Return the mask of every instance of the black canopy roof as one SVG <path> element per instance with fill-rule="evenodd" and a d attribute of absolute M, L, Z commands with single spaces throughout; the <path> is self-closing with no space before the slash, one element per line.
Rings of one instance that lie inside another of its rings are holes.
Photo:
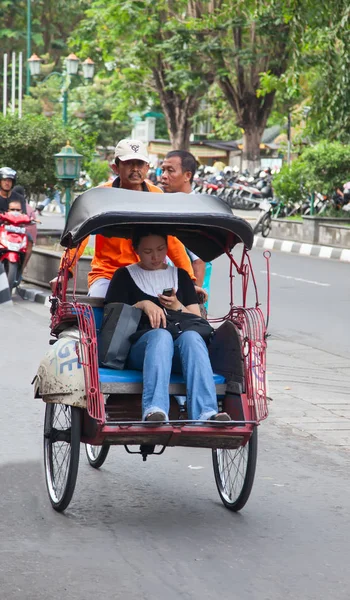
<path fill-rule="evenodd" d="M 233 216 L 230 208 L 221 200 L 210 195 L 177 193 L 169 194 L 138 192 L 117 188 L 100 188 L 92 188 L 78 197 L 73 204 L 68 216 L 67 222 L 61 238 L 61 244 L 66 247 L 74 247 L 90 234 L 100 234 L 107 237 L 131 238 L 133 227 L 142 224 L 158 224 L 164 233 L 175 236 L 183 242 L 186 247 L 205 261 L 210 261 L 224 253 L 225 248 L 231 249 L 238 243 L 242 242 L 249 250 L 253 245 L 253 233 L 251 226 L 243 219 Z"/>

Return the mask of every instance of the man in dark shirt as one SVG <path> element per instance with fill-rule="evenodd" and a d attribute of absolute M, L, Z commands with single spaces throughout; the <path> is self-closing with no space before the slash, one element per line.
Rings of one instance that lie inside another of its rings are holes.
<path fill-rule="evenodd" d="M 25 200 L 23 196 L 17 192 L 13 191 L 16 181 L 16 173 L 13 169 L 6 167 L 0 168 L 0 212 L 6 212 L 8 208 L 8 203 L 10 199 L 13 200 L 20 201 L 22 206 L 22 211 L 25 212 Z"/>

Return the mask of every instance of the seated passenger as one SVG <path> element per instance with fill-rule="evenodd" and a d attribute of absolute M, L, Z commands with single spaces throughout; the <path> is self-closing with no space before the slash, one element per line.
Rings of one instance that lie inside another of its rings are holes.
<path fill-rule="evenodd" d="M 141 309 L 144 314 L 141 319 L 137 341 L 132 344 L 128 359 L 127 368 L 143 370 L 142 420 L 160 422 L 168 421 L 169 403 L 169 384 L 171 372 L 182 373 L 186 383 L 189 420 L 204 420 L 211 419 L 221 421 L 231 420 L 227 413 L 219 413 L 213 374 L 205 342 L 197 332 L 188 330 L 180 334 L 175 341 L 167 328 L 165 309 L 169 309 L 201 315 L 193 282 L 186 271 L 166 264 L 165 260 L 167 253 L 167 237 L 158 229 L 145 226 L 135 228 L 132 243 L 134 250 L 140 258 L 139 262 L 117 270 L 112 279 L 106 295 L 106 302 L 121 302 Z M 161 293 L 166 289 L 173 289 L 170 297 Z"/>

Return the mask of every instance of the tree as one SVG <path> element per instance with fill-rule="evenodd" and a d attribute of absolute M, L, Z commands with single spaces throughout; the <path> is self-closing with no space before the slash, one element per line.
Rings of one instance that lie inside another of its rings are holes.
<path fill-rule="evenodd" d="M 172 20 L 172 28 L 168 27 L 170 20 L 174 18 L 178 12 L 188 11 L 187 0 L 160 0 L 156 2 L 149 0 L 93 0 L 90 7 L 86 12 L 86 18 L 72 37 L 73 43 L 90 52 L 97 46 L 100 50 L 99 57 L 96 50 L 94 58 L 110 66 L 114 71 L 117 86 L 126 90 L 134 105 L 140 104 L 141 106 L 154 101 L 154 92 L 158 94 L 160 103 L 166 120 L 172 145 L 176 149 L 189 147 L 192 120 L 197 111 L 203 96 L 214 79 L 211 68 L 203 66 L 201 58 L 193 52 L 190 42 L 190 36 L 183 28 L 181 22 L 176 28 L 176 21 Z"/>
<path fill-rule="evenodd" d="M 49 53 L 56 63 L 67 48 L 66 42 L 72 30 L 84 15 L 84 11 L 89 4 L 88 0 L 37 0 L 31 3 L 32 11 L 32 45 L 36 53 L 41 54 Z M 3 52 L 20 51 L 25 51 L 26 45 L 26 36 L 27 0 L 0 0 L 0 36 L 1 48 Z"/>
<path fill-rule="evenodd" d="M 82 137 L 80 133 L 64 127 L 60 120 L 37 116 L 25 115 L 21 120 L 14 116 L 0 117 L 1 161 L 1 166 L 8 166 L 18 171 L 18 182 L 25 187 L 28 193 L 36 194 L 45 191 L 45 184 L 52 185 L 56 180 L 55 173 L 54 156 L 66 143 L 67 139 L 84 158 L 86 167 L 92 159 L 95 146 L 95 138 Z"/>
<path fill-rule="evenodd" d="M 348 1 L 339 0 L 333 7 L 322 27 L 305 33 L 305 47 L 301 56 L 302 60 L 309 65 L 308 78 L 309 83 L 310 105 L 311 109 L 308 118 L 308 131 L 316 139 L 325 138 L 343 141 L 349 143 L 350 137 L 350 49 L 349 45 L 350 17 L 350 5 Z"/>
<path fill-rule="evenodd" d="M 339 142 L 332 142 L 324 141 L 311 148 L 304 150 L 300 157 L 293 161 L 291 166 L 284 165 L 279 174 L 274 177 L 274 190 L 278 197 L 295 202 L 300 201 L 301 187 L 310 194 L 317 191 L 331 196 L 337 188 L 342 186 L 349 178 L 350 166 L 350 146 L 343 145 Z"/>

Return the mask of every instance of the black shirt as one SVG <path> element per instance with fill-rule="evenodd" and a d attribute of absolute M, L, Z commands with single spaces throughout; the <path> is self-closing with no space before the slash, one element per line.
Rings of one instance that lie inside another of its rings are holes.
<path fill-rule="evenodd" d="M 144 293 L 135 283 L 126 267 L 122 267 L 115 272 L 108 288 L 105 301 L 106 303 L 115 302 L 119 302 L 132 305 L 144 300 L 149 300 L 160 306 L 159 298 Z M 187 272 L 179 267 L 178 272 L 178 284 L 177 297 L 180 303 L 186 306 L 193 304 L 198 304 L 198 299 L 193 282 Z"/>
<path fill-rule="evenodd" d="M 22 211 L 25 215 L 26 213 L 26 202 L 24 196 L 20 194 L 17 192 L 12 192 L 8 198 L 4 198 L 4 197 L 0 195 L 0 212 L 7 212 L 9 203 L 12 201 L 21 201 Z"/>

